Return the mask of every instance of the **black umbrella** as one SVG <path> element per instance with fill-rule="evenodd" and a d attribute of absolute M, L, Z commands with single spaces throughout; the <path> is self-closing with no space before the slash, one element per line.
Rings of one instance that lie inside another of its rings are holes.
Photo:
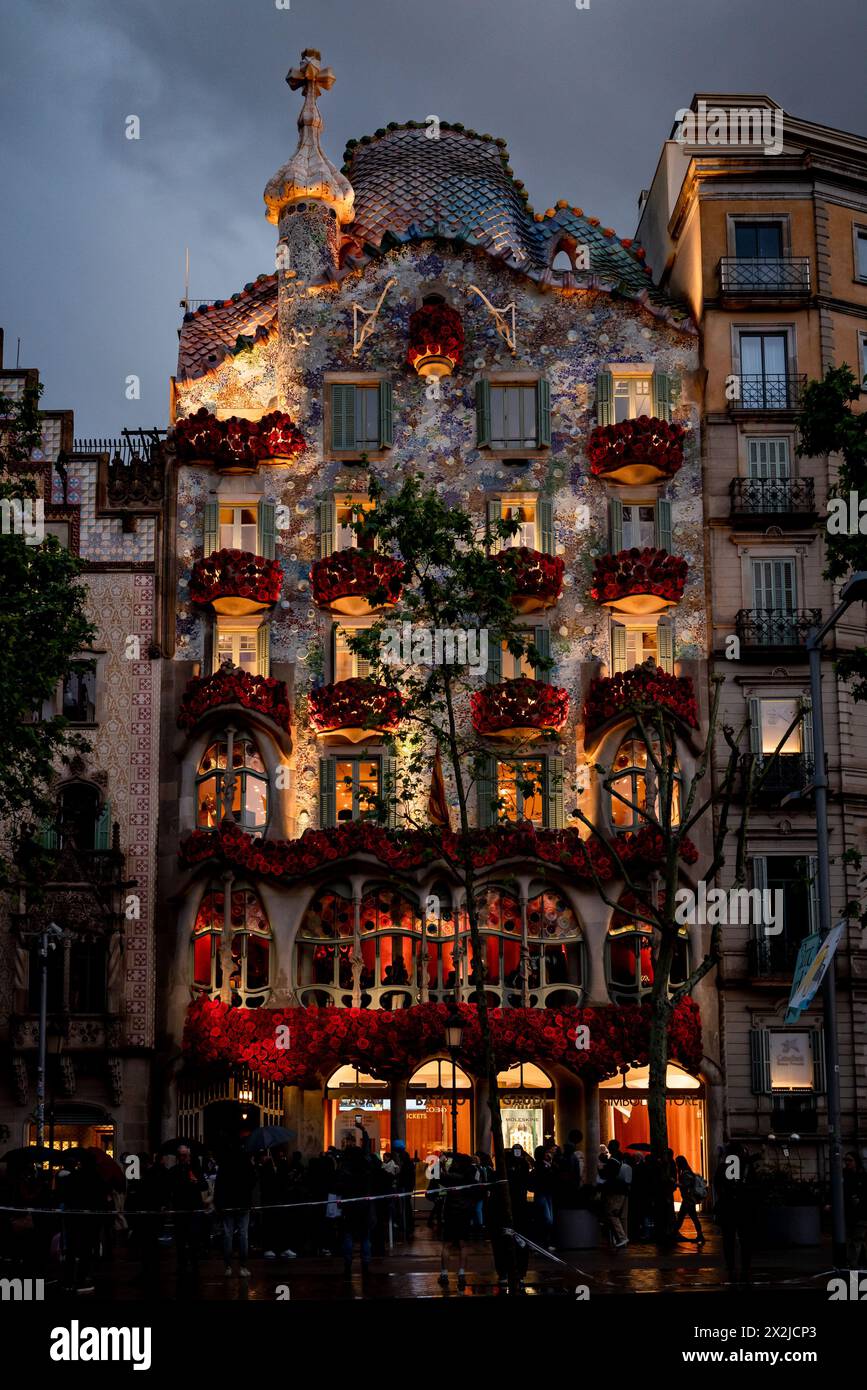
<path fill-rule="evenodd" d="M 158 1152 L 163 1155 L 177 1155 L 178 1149 L 182 1147 L 189 1148 L 193 1157 L 198 1158 L 204 1156 L 205 1150 L 204 1145 L 199 1141 L 178 1136 L 165 1141 L 160 1147 Z"/>
<path fill-rule="evenodd" d="M 64 1159 L 64 1151 L 46 1146 L 38 1146 L 34 1145 L 14 1149 L 5 1154 L 1 1161 L 14 1164 L 54 1162 L 60 1164 Z"/>
<path fill-rule="evenodd" d="M 245 1147 L 248 1152 L 258 1152 L 288 1144 L 295 1136 L 295 1132 L 280 1126 L 264 1126 L 256 1129 L 250 1134 L 245 1143 Z"/>
<path fill-rule="evenodd" d="M 636 1152 L 644 1152 L 648 1153 L 652 1152 L 652 1146 L 648 1143 L 635 1142 L 626 1145 L 626 1150 L 630 1150 Z"/>

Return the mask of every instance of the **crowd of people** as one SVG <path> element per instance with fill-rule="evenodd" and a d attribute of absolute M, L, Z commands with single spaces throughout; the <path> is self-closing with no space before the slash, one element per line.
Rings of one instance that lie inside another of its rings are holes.
<path fill-rule="evenodd" d="M 573 1130 L 562 1146 L 550 1140 L 529 1155 L 518 1142 L 506 1150 L 506 1183 L 498 1183 L 489 1153 L 411 1156 L 400 1138 L 379 1155 L 360 1121 L 342 1142 L 307 1160 L 281 1145 L 252 1153 L 241 1139 L 211 1152 L 178 1139 L 172 1152 L 160 1152 L 116 1170 L 134 1174 L 122 1182 L 112 1181 L 94 1151 L 82 1151 L 64 1167 L 0 1164 L 0 1262 L 8 1269 L 56 1277 L 62 1288 L 83 1292 L 92 1289 L 95 1267 L 123 1243 L 138 1264 L 137 1280 L 144 1284 L 159 1279 L 162 1248 L 174 1244 L 178 1277 L 194 1277 L 204 1257 L 221 1257 L 225 1276 L 248 1276 L 252 1248 L 271 1262 L 326 1255 L 342 1258 L 344 1275 L 351 1276 L 357 1254 L 362 1272 L 397 1241 L 410 1241 L 425 1210 L 430 1233 L 441 1244 L 440 1285 L 448 1287 L 454 1262 L 458 1289 L 465 1287 L 467 1246 L 491 1235 L 498 1282 L 524 1281 L 531 1253 L 568 1248 L 568 1226 L 561 1214 L 582 1211 L 603 1230 L 613 1252 L 640 1241 L 671 1249 L 680 1241 L 705 1244 L 702 1214 L 718 1222 L 729 1280 L 749 1280 L 760 1201 L 759 1157 L 733 1141 L 720 1154 L 710 1184 L 671 1148 L 661 1162 L 642 1144 L 623 1150 L 615 1138 L 600 1147 L 591 1181 L 581 1130 Z M 867 1179 L 858 1155 L 850 1153 L 844 1163 L 845 1198 L 852 1267 L 867 1267 Z"/>

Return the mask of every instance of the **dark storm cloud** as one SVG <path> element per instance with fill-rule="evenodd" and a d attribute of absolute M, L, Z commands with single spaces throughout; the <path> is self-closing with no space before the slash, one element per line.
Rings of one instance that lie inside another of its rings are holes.
<path fill-rule="evenodd" d="M 22 337 L 22 364 L 41 367 L 48 405 L 74 407 L 77 434 L 113 433 L 125 423 L 166 423 L 169 376 L 175 364 L 185 244 L 190 246 L 193 296 L 226 295 L 273 264 L 274 232 L 263 216 L 262 188 L 294 148 L 298 101 L 282 81 L 305 45 L 319 47 L 338 82 L 322 100 L 326 150 L 339 165 L 345 141 L 388 123 L 434 114 L 507 139 L 512 165 L 541 211 L 563 196 L 628 236 L 635 228 L 637 194 L 649 181 L 675 112 L 696 90 L 766 92 L 797 115 L 867 134 L 863 64 L 867 23 L 864 0 L 733 0 L 590 0 L 590 10 L 576 10 L 574 0 L 293 0 L 286 11 L 271 0 L 33 0 L 3 0 L 4 82 L 0 91 L 2 166 L 0 325 L 6 327 L 6 363 L 14 362 L 16 336 Z M 126 401 L 123 382 L 130 372 L 141 377 L 142 401 Z M 132 113 L 141 119 L 141 140 L 124 139 L 124 121 Z"/>

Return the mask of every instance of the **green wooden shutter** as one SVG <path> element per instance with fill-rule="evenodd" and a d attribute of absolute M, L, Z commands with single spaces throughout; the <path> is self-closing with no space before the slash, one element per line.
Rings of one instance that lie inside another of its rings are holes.
<path fill-rule="evenodd" d="M 370 662 L 367 658 L 353 652 L 353 662 L 356 678 L 367 679 L 370 677 Z"/>
<path fill-rule="evenodd" d="M 497 824 L 497 816 L 492 804 L 496 794 L 497 779 L 495 758 L 489 754 L 479 760 L 479 769 L 477 775 L 477 797 L 478 823 L 480 827 L 487 827 Z"/>
<path fill-rule="evenodd" d="M 669 420 L 671 416 L 671 378 L 668 373 L 654 371 L 652 378 L 652 408 L 654 416 L 662 420 Z"/>
<path fill-rule="evenodd" d="M 539 498 L 537 505 L 537 525 L 539 537 L 539 548 L 542 553 L 553 555 L 555 550 L 553 511 L 553 502 L 546 498 Z"/>
<path fill-rule="evenodd" d="M 258 627 L 256 636 L 257 656 L 257 673 L 263 677 L 268 677 L 270 673 L 270 625 L 267 619 Z"/>
<path fill-rule="evenodd" d="M 486 504 L 486 521 L 490 537 L 489 544 L 489 552 L 493 554 L 499 552 L 503 547 L 503 539 L 495 531 L 496 523 L 502 518 L 502 505 L 500 499 L 487 499 Z"/>
<path fill-rule="evenodd" d="M 324 558 L 332 553 L 334 549 L 335 506 L 333 500 L 319 502 L 319 525 L 320 547 L 320 558 Z"/>
<path fill-rule="evenodd" d="M 491 441 L 491 412 L 490 383 L 485 380 L 481 380 L 476 383 L 477 448 L 489 446 Z"/>
<path fill-rule="evenodd" d="M 626 628 L 622 624 L 612 622 L 610 635 L 611 655 L 611 674 L 622 671 L 626 668 L 627 654 Z"/>
<path fill-rule="evenodd" d="M 533 643 L 538 653 L 541 658 L 551 658 L 551 648 L 550 631 L 548 627 L 534 627 L 533 632 Z M 550 683 L 551 673 L 551 668 L 536 665 L 534 674 L 536 679 L 546 683 Z"/>
<path fill-rule="evenodd" d="M 751 857 L 750 864 L 750 887 L 762 894 L 767 890 L 767 856 L 760 855 Z M 769 943 L 769 938 L 763 935 L 757 922 L 753 921 L 751 925 L 751 938 L 760 943 L 759 960 L 766 960 Z"/>
<path fill-rule="evenodd" d="M 276 539 L 276 508 L 274 504 L 269 502 L 260 502 L 258 510 L 258 552 L 264 559 L 271 559 L 275 557 Z"/>
<path fill-rule="evenodd" d="M 331 385 L 331 445 L 333 450 L 350 450 L 356 448 L 355 413 L 355 386 L 351 384 L 337 383 Z"/>
<path fill-rule="evenodd" d="M 750 1029 L 750 1050 L 751 1056 L 752 1090 L 754 1094 L 768 1094 L 770 1090 L 770 1035 L 768 1030 L 761 1028 Z"/>
<path fill-rule="evenodd" d="M 606 426 L 613 423 L 613 378 L 611 373 L 606 370 L 597 374 L 596 395 L 596 417 L 598 426 Z"/>
<path fill-rule="evenodd" d="M 673 674 L 674 662 L 674 625 L 670 619 L 663 618 L 658 621 L 657 632 L 657 657 L 658 665 L 669 674 Z"/>
<path fill-rule="evenodd" d="M 609 502 L 609 536 L 611 553 L 615 554 L 623 549 L 623 504 L 619 499 L 611 498 Z"/>
<path fill-rule="evenodd" d="M 44 849 L 49 850 L 53 850 L 57 849 L 59 840 L 57 827 L 54 822 L 45 822 L 37 832 L 35 838 L 37 843 Z"/>
<path fill-rule="evenodd" d="M 663 549 L 671 553 L 672 547 L 672 513 L 671 502 L 660 497 L 655 504 L 655 520 L 656 544 L 658 548 Z"/>
<path fill-rule="evenodd" d="M 500 639 L 487 633 L 487 666 L 486 679 L 487 683 L 499 683 L 502 678 L 502 645 Z"/>
<path fill-rule="evenodd" d="M 106 801 L 98 818 L 95 825 L 94 846 L 95 850 L 108 850 L 111 846 L 111 818 L 110 803 Z"/>
<path fill-rule="evenodd" d="M 564 825 L 564 759 L 560 756 L 549 755 L 545 760 L 545 777 L 544 826 L 550 829 L 562 829 Z"/>
<path fill-rule="evenodd" d="M 320 812 L 320 829 L 333 828 L 336 824 L 336 765 L 334 760 L 330 758 L 320 758 L 319 763 L 319 790 Z"/>
<path fill-rule="evenodd" d="M 761 699 L 757 698 L 750 698 L 749 703 L 750 731 L 750 748 L 753 754 L 762 755 Z"/>
<path fill-rule="evenodd" d="M 205 504 L 203 525 L 204 533 L 204 553 L 206 557 L 211 554 L 218 548 L 219 526 L 219 504 L 215 501 L 210 501 Z"/>
<path fill-rule="evenodd" d="M 389 828 L 397 828 L 401 820 L 399 807 L 393 799 L 398 795 L 398 783 L 399 759 L 395 756 L 385 756 L 382 761 L 382 777 L 381 796 L 387 799 L 386 823 Z"/>
<path fill-rule="evenodd" d="M 536 386 L 536 444 L 539 449 L 550 446 L 551 440 L 550 383 L 544 378 L 537 381 Z"/>
<path fill-rule="evenodd" d="M 393 443 L 393 389 L 390 381 L 384 380 L 379 383 L 379 396 L 378 400 L 379 420 L 379 448 L 391 447 Z"/>

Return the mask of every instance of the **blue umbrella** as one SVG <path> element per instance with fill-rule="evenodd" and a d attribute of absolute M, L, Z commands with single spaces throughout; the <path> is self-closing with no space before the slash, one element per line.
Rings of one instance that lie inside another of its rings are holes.
<path fill-rule="evenodd" d="M 295 1132 L 280 1126 L 262 1126 L 252 1132 L 246 1141 L 245 1147 L 248 1152 L 257 1152 L 266 1150 L 289 1143 L 295 1136 Z"/>

